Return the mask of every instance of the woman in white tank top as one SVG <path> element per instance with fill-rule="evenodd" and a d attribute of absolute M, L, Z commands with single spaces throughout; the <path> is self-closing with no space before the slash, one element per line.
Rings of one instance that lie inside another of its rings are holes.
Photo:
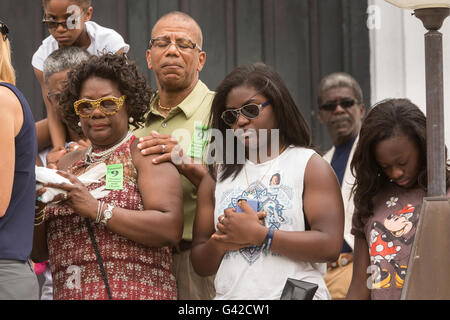
<path fill-rule="evenodd" d="M 311 140 L 309 128 L 280 77 L 273 69 L 261 63 L 255 63 L 234 69 L 218 87 L 211 109 L 210 124 L 214 138 L 210 145 L 208 162 L 210 174 L 203 179 L 198 191 L 197 214 L 194 226 L 192 257 L 192 263 L 197 273 L 203 276 L 216 274 L 215 283 L 216 299 L 279 299 L 287 279 L 291 278 L 315 283 L 319 286 L 314 299 L 329 299 L 330 296 L 323 280 L 327 261 L 334 261 L 339 255 L 343 239 L 344 210 L 339 185 L 331 167 L 311 149 Z"/>

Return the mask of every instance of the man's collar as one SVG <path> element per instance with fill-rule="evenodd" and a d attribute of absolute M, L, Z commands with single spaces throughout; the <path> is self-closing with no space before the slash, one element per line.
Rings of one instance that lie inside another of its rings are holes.
<path fill-rule="evenodd" d="M 198 98 L 201 97 L 205 96 L 209 90 L 207 86 L 200 80 L 199 79 L 196 85 L 192 91 L 178 106 L 184 113 L 187 119 L 189 119 L 195 112 L 198 108 L 200 104 Z"/>

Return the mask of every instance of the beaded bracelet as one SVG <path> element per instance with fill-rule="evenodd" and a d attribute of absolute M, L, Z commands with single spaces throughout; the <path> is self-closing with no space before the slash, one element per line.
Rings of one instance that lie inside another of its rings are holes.
<path fill-rule="evenodd" d="M 45 211 L 46 207 L 45 207 L 37 214 L 39 215 L 35 216 L 34 223 L 35 226 L 39 226 L 39 225 L 43 224 L 43 223 L 45 220 Z"/>
<path fill-rule="evenodd" d="M 98 201 L 98 205 L 96 217 L 95 223 L 98 224 L 102 220 L 102 216 L 104 203 L 103 201 Z"/>
<path fill-rule="evenodd" d="M 35 218 L 37 218 L 43 215 L 44 214 L 45 206 L 44 208 L 40 210 L 36 215 L 35 213 Z"/>
<path fill-rule="evenodd" d="M 41 219 L 43 220 L 39 222 L 36 221 L 34 222 L 34 226 L 38 226 L 42 225 L 45 221 L 45 219 Z"/>

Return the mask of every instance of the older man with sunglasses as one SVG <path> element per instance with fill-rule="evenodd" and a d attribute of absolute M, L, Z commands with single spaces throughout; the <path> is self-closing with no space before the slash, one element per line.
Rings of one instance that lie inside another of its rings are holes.
<path fill-rule="evenodd" d="M 345 214 L 344 241 L 340 257 L 337 261 L 328 264 L 328 270 L 325 279 L 328 288 L 333 299 L 345 299 L 352 278 L 354 237 L 350 234 L 354 209 L 353 198 L 351 190 L 355 179 L 350 170 L 350 165 L 357 143 L 360 129 L 365 112 L 362 90 L 356 80 L 350 75 L 346 73 L 333 73 L 324 77 L 321 81 L 318 89 L 319 121 L 326 126 L 334 146 L 324 155 L 324 159 L 328 161 L 333 168 L 339 181 L 344 202 Z"/>
<path fill-rule="evenodd" d="M 144 155 L 155 154 L 162 154 L 153 161 L 159 163 L 170 161 L 174 162 L 182 176 L 184 212 L 184 230 L 181 242 L 173 249 L 174 271 L 178 288 L 178 298 L 183 300 L 212 299 L 215 295 L 213 277 L 202 278 L 193 270 L 190 258 L 193 225 L 196 209 L 197 187 L 207 170 L 201 163 L 202 156 L 207 136 L 205 132 L 211 105 L 214 95 L 199 78 L 199 74 L 205 64 L 206 54 L 202 49 L 202 32 L 196 21 L 187 14 L 180 12 L 170 12 L 159 19 L 153 28 L 147 54 L 148 68 L 154 71 L 158 90 L 152 101 L 145 128 L 137 131 L 136 135 L 141 138 L 138 146 Z M 174 148 L 183 161 L 181 163 L 173 160 Z"/>

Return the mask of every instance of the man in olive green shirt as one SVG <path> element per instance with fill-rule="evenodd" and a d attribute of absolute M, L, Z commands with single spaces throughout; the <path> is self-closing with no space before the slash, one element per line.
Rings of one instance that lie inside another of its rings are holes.
<path fill-rule="evenodd" d="M 201 277 L 194 272 L 190 259 L 190 252 L 192 241 L 192 231 L 196 208 L 196 198 L 197 188 L 207 171 L 206 167 L 201 164 L 203 149 L 206 143 L 206 126 L 212 101 L 214 97 L 214 92 L 210 91 L 204 83 L 199 80 L 199 73 L 205 64 L 206 54 L 202 49 L 202 33 L 198 24 L 189 15 L 179 12 L 172 12 L 161 17 L 153 27 L 150 44 L 150 48 L 147 52 L 148 67 L 155 72 L 158 91 L 152 101 L 145 128 L 136 131 L 136 136 L 140 138 L 140 142 L 138 146 L 143 154 L 163 154 L 153 160 L 154 164 L 172 160 L 182 176 L 184 209 L 184 228 L 182 240 L 174 250 L 174 274 L 177 279 L 178 293 L 178 298 L 183 300 L 204 299 L 212 299 L 215 295 L 213 277 Z M 179 162 L 172 159 L 172 152 L 174 148 L 184 161 Z"/>

